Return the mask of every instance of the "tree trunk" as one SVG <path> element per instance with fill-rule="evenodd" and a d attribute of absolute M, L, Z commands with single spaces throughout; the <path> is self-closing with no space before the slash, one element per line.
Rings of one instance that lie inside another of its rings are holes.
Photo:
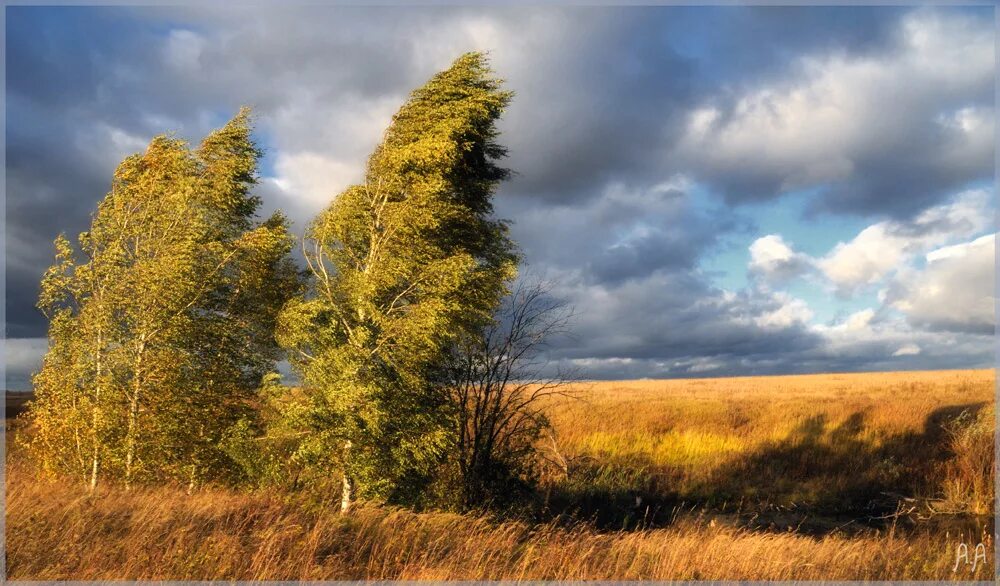
<path fill-rule="evenodd" d="M 90 478 L 89 487 L 90 492 L 94 492 L 96 490 L 99 470 L 99 462 L 98 449 L 95 443 L 93 451 L 91 474 Z"/>
<path fill-rule="evenodd" d="M 344 473 L 342 481 L 341 512 L 345 514 L 349 512 L 351 506 L 353 489 L 353 481 L 347 473 Z"/>
<path fill-rule="evenodd" d="M 102 360 L 103 342 L 102 331 L 98 327 L 96 355 L 96 381 L 93 410 L 92 413 L 92 453 L 91 472 L 89 485 L 89 489 L 92 493 L 97 487 L 99 469 L 99 435 L 98 428 L 100 419 L 99 415 L 101 392 Z"/>
<path fill-rule="evenodd" d="M 132 396 L 130 402 L 130 406 L 128 428 L 126 439 L 125 480 L 125 487 L 127 491 L 131 487 L 132 468 L 136 450 L 138 426 L 138 413 L 141 385 L 141 378 L 140 374 L 142 363 L 143 354 L 145 349 L 145 340 L 141 340 L 140 344 L 136 357 L 133 375 L 134 382 Z"/>
<path fill-rule="evenodd" d="M 84 449 L 82 444 L 80 427 L 78 423 L 74 422 L 73 427 L 73 432 L 76 450 L 77 459 L 82 477 L 85 483 L 86 481 L 86 463 L 84 453 Z M 78 413 L 78 398 L 74 389 L 71 395 L 71 407 L 74 414 Z"/>
<path fill-rule="evenodd" d="M 352 442 L 348 440 L 345 444 L 344 451 L 344 457 L 342 483 L 341 508 L 341 513 L 345 514 L 349 512 L 351 506 L 354 487 L 354 482 L 347 470 L 349 465 Z"/>

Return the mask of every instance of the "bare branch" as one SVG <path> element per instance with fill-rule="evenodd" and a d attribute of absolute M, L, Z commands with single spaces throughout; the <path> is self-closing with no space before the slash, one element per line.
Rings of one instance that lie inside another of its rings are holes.
<path fill-rule="evenodd" d="M 447 377 L 454 412 L 458 462 L 462 477 L 465 503 L 473 506 L 492 496 L 490 484 L 500 475 L 528 471 L 530 459 L 549 459 L 540 450 L 539 440 L 549 426 L 543 409 L 545 398 L 557 396 L 575 396 L 567 385 L 571 379 L 558 369 L 553 373 L 544 353 L 553 337 L 567 333 L 573 314 L 572 309 L 550 295 L 548 286 L 542 282 L 517 282 L 498 310 L 491 324 L 482 330 L 479 337 L 463 340 L 454 350 Z"/>

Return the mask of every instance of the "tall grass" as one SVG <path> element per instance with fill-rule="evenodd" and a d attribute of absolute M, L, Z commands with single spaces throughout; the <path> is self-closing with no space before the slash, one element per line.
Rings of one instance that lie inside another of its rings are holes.
<path fill-rule="evenodd" d="M 581 463 L 573 476 L 555 475 L 548 479 L 549 491 L 593 494 L 603 490 L 608 499 L 625 501 L 630 495 L 707 504 L 738 501 L 761 510 L 777 507 L 841 514 L 876 509 L 894 511 L 899 495 L 931 501 L 946 500 L 952 512 L 984 513 L 992 510 L 992 455 L 994 372 L 974 371 L 816 375 L 668 381 L 622 381 L 580 384 L 577 400 L 562 400 L 548 407 L 561 457 Z"/>
<path fill-rule="evenodd" d="M 11 579 L 133 579 L 318 580 L 322 579 L 609 580 L 651 579 L 834 580 L 984 580 L 992 577 L 994 563 L 954 570 L 957 545 L 982 543 L 992 553 L 992 539 L 981 519 L 938 522 L 949 513 L 988 513 L 993 504 L 993 371 L 953 371 L 930 373 L 887 373 L 678 381 L 628 381 L 578 385 L 580 399 L 550 403 L 546 408 L 555 428 L 543 447 L 558 453 L 552 460 L 561 463 L 542 478 L 537 516 L 514 520 L 363 505 L 345 517 L 310 495 L 272 490 L 245 492 L 209 487 L 188 495 L 184 487 L 146 487 L 127 492 L 110 484 L 91 495 L 77 485 L 39 480 L 8 438 L 6 566 Z M 899 511 L 914 504 L 933 521 L 901 519 L 865 525 L 863 519 Z"/>
<path fill-rule="evenodd" d="M 946 468 L 944 483 L 945 506 L 953 510 L 965 510 L 980 514 L 989 514 L 993 512 L 995 499 L 994 464 L 995 431 L 995 407 L 991 405 L 975 415 L 965 412 L 947 426 L 947 444 L 953 455 Z"/>
<path fill-rule="evenodd" d="M 932 533 L 904 536 L 870 533 L 859 535 L 835 534 L 814 538 L 789 532 L 753 532 L 707 518 L 683 517 L 668 528 L 626 532 L 599 532 L 586 525 L 526 524 L 444 513 L 416 513 L 385 507 L 362 507 L 345 517 L 331 510 L 309 510 L 269 494 L 240 494 L 218 489 L 187 495 L 180 489 L 107 490 L 87 497 L 75 486 L 34 482 L 16 470 L 8 482 L 7 531 L 7 565 L 10 579 L 259 580 L 395 579 L 404 580 L 523 580 L 700 579 L 797 580 L 920 579 L 987 579 L 989 566 L 959 575 L 952 573 L 956 540 Z"/>

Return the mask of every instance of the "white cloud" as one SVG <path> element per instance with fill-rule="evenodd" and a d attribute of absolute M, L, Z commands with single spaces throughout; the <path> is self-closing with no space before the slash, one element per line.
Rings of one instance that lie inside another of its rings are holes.
<path fill-rule="evenodd" d="M 697 357 L 695 358 L 672 361 L 666 364 L 657 364 L 668 372 L 687 373 L 691 374 L 708 373 L 718 370 L 724 367 L 725 363 L 718 359 L 703 357 Z"/>
<path fill-rule="evenodd" d="M 909 240 L 889 234 L 887 222 L 867 227 L 848 243 L 838 243 L 830 253 L 817 262 L 824 275 L 843 293 L 847 294 L 859 287 L 876 283 L 901 262 L 907 252 Z"/>
<path fill-rule="evenodd" d="M 895 357 L 906 356 L 913 356 L 921 354 L 921 349 L 919 345 L 911 343 L 910 343 L 901 346 L 891 355 Z"/>
<path fill-rule="evenodd" d="M 808 255 L 794 251 L 789 244 L 785 242 L 781 236 L 776 234 L 770 234 L 757 239 L 753 242 L 749 248 L 751 259 L 748 267 L 751 274 L 758 275 L 772 281 L 781 282 L 803 274 L 811 268 L 812 262 Z"/>
<path fill-rule="evenodd" d="M 983 190 L 973 190 L 959 194 L 952 203 L 929 208 L 909 222 L 885 221 L 874 224 L 864 229 L 853 240 L 839 243 L 827 254 L 815 262 L 840 295 L 849 295 L 860 288 L 882 282 L 886 277 L 933 247 L 974 235 L 989 226 L 990 220 L 989 194 Z"/>
<path fill-rule="evenodd" d="M 362 168 L 316 152 L 303 151 L 295 153 L 279 152 L 275 164 L 276 176 L 265 180 L 272 182 L 282 193 L 284 197 L 297 201 L 293 202 L 307 209 L 313 213 L 325 207 L 338 193 L 351 184 L 362 179 Z"/>
<path fill-rule="evenodd" d="M 688 115 L 685 135 L 679 143 L 678 154 L 720 184 L 736 199 L 772 197 L 778 193 L 831 183 L 844 189 L 825 192 L 824 201 L 829 208 L 912 212 L 934 201 L 941 191 L 987 175 L 993 167 L 993 119 L 994 33 L 992 24 L 956 14 L 919 9 L 903 18 L 896 32 L 895 41 L 886 51 L 858 56 L 839 51 L 802 56 L 786 78 L 736 90 L 731 103 L 722 98 L 693 108 Z"/>
<path fill-rule="evenodd" d="M 899 368 L 901 360 L 920 355 L 922 368 L 954 367 L 983 367 L 991 363 L 992 351 L 989 344 L 984 344 L 983 336 L 973 333 L 942 331 L 932 331 L 912 326 L 904 317 L 882 316 L 876 321 L 874 310 L 866 309 L 852 315 L 838 324 L 813 326 L 813 331 L 823 337 L 823 343 L 814 356 L 820 360 L 835 363 L 865 363 L 871 369 L 886 369 Z"/>
<path fill-rule="evenodd" d="M 856 331 L 863 330 L 869 327 L 875 315 L 875 311 L 870 308 L 866 308 L 850 315 L 845 321 L 843 325 L 844 329 L 848 331 Z"/>
<path fill-rule="evenodd" d="M 181 29 L 170 30 L 164 49 L 164 59 L 169 66 L 177 70 L 186 71 L 196 71 L 200 69 L 200 60 L 207 43 L 204 37 L 193 31 Z"/>
<path fill-rule="evenodd" d="M 814 314 L 805 301 L 793 297 L 783 292 L 774 293 L 774 299 L 780 304 L 778 308 L 764 313 L 754 318 L 754 323 L 760 327 L 767 329 L 783 329 L 798 325 L 806 324 L 813 318 Z"/>
<path fill-rule="evenodd" d="M 936 249 L 926 254 L 926 261 L 930 263 L 934 263 L 938 261 L 953 259 L 960 259 L 968 257 L 974 249 L 982 250 L 986 250 L 987 245 L 995 238 L 995 234 L 982 236 L 971 242 L 948 246 Z"/>
<path fill-rule="evenodd" d="M 816 259 L 798 252 L 776 233 L 759 238 L 750 247 L 750 274 L 772 278 L 782 274 L 800 275 L 813 266 L 837 294 L 848 295 L 877 285 L 881 307 L 862 309 L 833 324 L 809 324 L 813 314 L 806 303 L 780 291 L 769 294 L 781 305 L 753 317 L 753 323 L 765 329 L 804 327 L 822 339 L 817 348 L 804 354 L 834 364 L 852 364 L 865 361 L 872 367 L 891 368 L 895 361 L 919 355 L 928 367 L 939 364 L 981 365 L 988 362 L 989 353 L 982 339 L 994 331 L 994 234 L 975 237 L 990 226 L 992 211 L 990 192 L 972 189 L 955 196 L 950 203 L 930 207 L 909 221 L 886 220 L 866 227 L 851 240 L 839 243 L 828 253 Z"/>
<path fill-rule="evenodd" d="M 927 264 L 924 268 L 907 271 L 899 275 L 889 288 L 886 300 L 890 306 L 904 313 L 913 325 L 939 330 L 963 331 L 988 334 L 993 332 L 995 321 L 995 233 L 969 242 L 937 249 L 926 255 Z"/>

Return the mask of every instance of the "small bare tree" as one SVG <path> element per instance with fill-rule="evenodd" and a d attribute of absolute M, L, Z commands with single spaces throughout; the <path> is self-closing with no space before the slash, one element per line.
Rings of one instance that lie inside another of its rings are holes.
<path fill-rule="evenodd" d="M 518 283 L 498 310 L 493 324 L 484 329 L 479 337 L 465 339 L 455 346 L 445 373 L 452 411 L 455 446 L 453 450 L 459 496 L 463 507 L 475 507 L 509 495 L 529 480 L 535 463 L 540 435 L 549 426 L 543 410 L 543 400 L 554 395 L 567 395 L 569 376 L 560 370 L 552 368 L 544 358 L 545 349 L 553 337 L 566 333 L 573 312 L 567 305 L 551 296 L 545 283 Z"/>

